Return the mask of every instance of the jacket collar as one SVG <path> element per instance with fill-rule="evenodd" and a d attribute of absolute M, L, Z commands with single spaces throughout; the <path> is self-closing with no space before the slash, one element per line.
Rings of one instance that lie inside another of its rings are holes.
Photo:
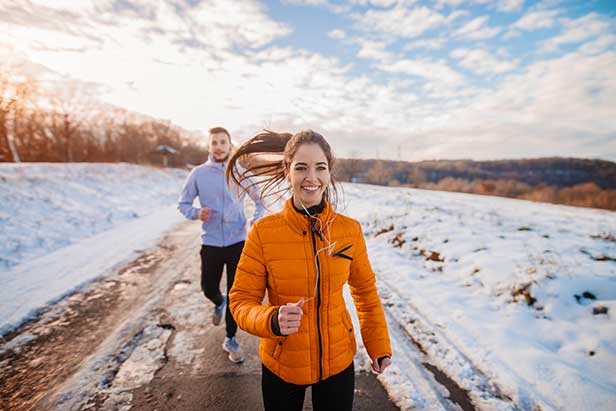
<path fill-rule="evenodd" d="M 289 198 L 285 203 L 282 213 L 285 220 L 292 229 L 299 234 L 304 234 L 309 232 L 310 226 L 310 217 L 297 212 L 293 204 L 292 198 Z M 325 200 L 323 211 L 318 214 L 319 220 L 323 223 L 334 219 L 335 213 L 329 202 Z"/>
<path fill-rule="evenodd" d="M 214 161 L 212 157 L 209 155 L 208 154 L 208 159 L 204 164 L 207 166 L 212 167 L 218 169 L 224 170 L 226 167 L 227 162 L 218 162 Z"/>

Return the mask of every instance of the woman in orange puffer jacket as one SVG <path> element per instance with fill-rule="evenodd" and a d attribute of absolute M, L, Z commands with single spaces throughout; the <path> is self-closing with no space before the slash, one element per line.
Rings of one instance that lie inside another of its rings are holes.
<path fill-rule="evenodd" d="M 258 176 L 257 183 L 263 186 L 262 196 L 282 193 L 281 184 L 286 184 L 293 194 L 281 211 L 258 220 L 250 230 L 237 268 L 235 280 L 229 296 L 230 310 L 240 328 L 261 338 L 259 352 L 263 366 L 262 387 L 265 409 L 302 409 L 306 387 L 312 386 L 313 409 L 352 409 L 354 386 L 353 361 L 356 345 L 352 322 L 343 297 L 343 286 L 347 281 L 358 313 L 361 335 L 376 372 L 382 372 L 391 362 L 391 351 L 386 322 L 375 284 L 375 275 L 370 266 L 360 223 L 333 210 L 330 196 L 335 200 L 336 187 L 330 172 L 333 162 L 330 146 L 321 135 L 311 130 L 306 130 L 293 135 L 264 131 L 244 143 L 229 160 L 226 177 L 241 186 L 251 176 Z M 237 162 L 242 162 L 245 171 L 240 173 Z M 278 154 L 281 159 L 272 158 L 271 154 Z M 263 154 L 271 155 L 265 160 Z"/>

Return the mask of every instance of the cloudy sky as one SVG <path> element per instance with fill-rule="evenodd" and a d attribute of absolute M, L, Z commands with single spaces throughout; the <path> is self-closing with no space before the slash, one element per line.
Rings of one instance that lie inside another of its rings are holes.
<path fill-rule="evenodd" d="M 156 117 L 168 119 L 187 129 L 206 130 L 213 125 L 225 125 L 239 142 L 265 127 L 283 131 L 312 128 L 326 135 L 338 157 L 387 158 L 409 160 L 470 158 L 475 160 L 561 156 L 601 158 L 616 161 L 616 0 L 533 1 L 527 0 L 287 0 L 272 1 L 246 0 L 20 0 L 0 0 L 0 64 L 19 64 L 45 78 L 83 82 L 101 100 Z"/>

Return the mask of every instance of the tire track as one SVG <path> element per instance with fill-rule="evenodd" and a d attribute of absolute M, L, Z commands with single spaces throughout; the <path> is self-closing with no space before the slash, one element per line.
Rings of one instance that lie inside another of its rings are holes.
<path fill-rule="evenodd" d="M 502 392 L 498 385 L 491 381 L 489 377 L 452 343 L 450 339 L 440 331 L 438 326 L 430 321 L 411 303 L 402 298 L 394 285 L 380 278 L 379 283 L 379 291 L 386 302 L 384 307 L 392 323 L 396 324 L 406 342 L 406 347 L 412 347 L 417 353 L 422 366 L 432 374 L 433 378 L 447 390 L 449 400 L 456 404 L 465 411 L 494 410 L 520 410 L 513 400 Z M 457 377 L 442 370 L 437 359 L 430 352 L 434 350 L 449 363 L 454 363 L 456 368 L 464 370 L 466 375 L 473 376 L 463 381 L 457 381 Z"/>

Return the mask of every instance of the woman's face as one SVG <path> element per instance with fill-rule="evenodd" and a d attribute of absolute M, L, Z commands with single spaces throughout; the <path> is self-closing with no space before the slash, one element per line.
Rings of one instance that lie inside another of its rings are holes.
<path fill-rule="evenodd" d="M 302 203 L 305 208 L 320 204 L 321 200 L 330 180 L 330 172 L 327 159 L 322 149 L 316 144 L 302 144 L 298 148 L 296 153 L 291 162 L 288 175 L 293 193 L 293 200 L 296 207 L 302 209 Z"/>

